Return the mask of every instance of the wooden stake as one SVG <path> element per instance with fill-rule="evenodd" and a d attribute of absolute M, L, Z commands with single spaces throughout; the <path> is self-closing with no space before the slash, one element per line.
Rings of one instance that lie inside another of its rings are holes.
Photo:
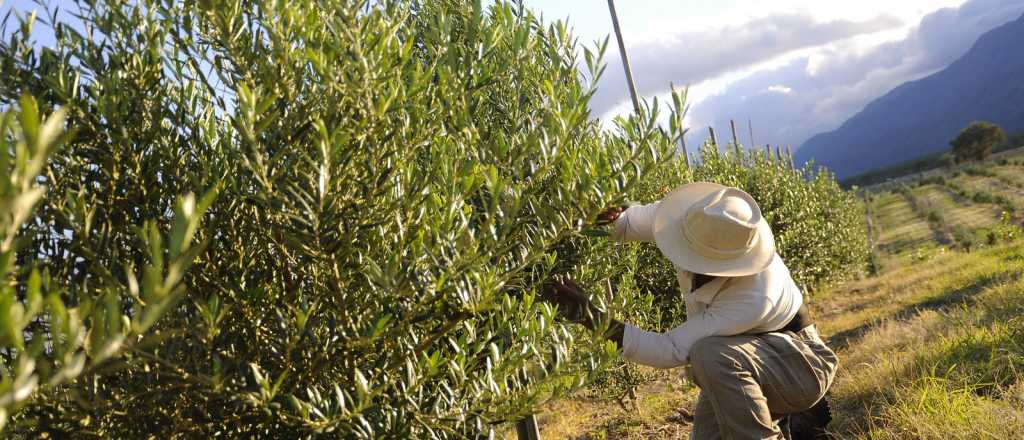
<path fill-rule="evenodd" d="M 717 151 L 718 145 L 717 140 L 713 127 L 710 126 L 708 127 L 709 131 L 711 140 Z"/>
<path fill-rule="evenodd" d="M 540 440 L 540 434 L 536 419 L 534 415 L 531 415 L 517 422 L 516 427 L 519 440 Z"/>
<path fill-rule="evenodd" d="M 753 149 L 757 145 L 754 141 L 752 125 L 751 119 L 748 116 L 748 125 L 750 144 Z"/>
<path fill-rule="evenodd" d="M 621 31 L 615 7 L 614 0 L 608 0 L 608 4 L 619 49 L 633 106 L 636 113 L 640 113 L 640 104 L 636 90 L 636 88 Z"/>
<path fill-rule="evenodd" d="M 730 124 L 731 132 L 733 140 L 733 144 L 735 151 L 737 161 L 740 161 L 742 157 L 740 146 L 740 143 L 739 143 L 734 120 L 730 119 Z"/>
<path fill-rule="evenodd" d="M 734 146 L 739 144 L 734 120 L 730 119 L 730 126 L 732 137 L 733 142 Z"/>

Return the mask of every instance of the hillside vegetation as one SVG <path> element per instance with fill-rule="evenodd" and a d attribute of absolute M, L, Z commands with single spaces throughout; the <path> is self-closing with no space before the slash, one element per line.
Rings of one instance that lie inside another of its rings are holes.
<path fill-rule="evenodd" d="M 1024 243 L 1021 224 L 1024 159 L 979 163 L 964 172 L 950 174 L 895 191 L 868 193 L 868 216 L 878 275 L 846 282 L 813 294 L 810 299 L 818 329 L 840 356 L 842 366 L 830 396 L 834 419 L 828 430 L 837 438 L 880 439 L 1004 439 L 1024 437 Z M 639 391 L 635 406 L 618 406 L 590 399 L 582 393 L 579 399 L 553 404 L 542 419 L 542 428 L 554 438 L 591 439 L 609 438 L 664 439 L 683 438 L 689 430 L 697 389 L 670 373 Z"/>

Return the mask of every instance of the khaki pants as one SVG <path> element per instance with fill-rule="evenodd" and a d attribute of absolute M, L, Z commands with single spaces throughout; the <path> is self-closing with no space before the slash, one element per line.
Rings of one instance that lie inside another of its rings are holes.
<path fill-rule="evenodd" d="M 701 389 L 694 417 L 693 439 L 783 439 L 782 434 L 777 424 L 778 419 L 787 414 L 809 409 L 823 397 L 833 381 L 839 358 L 824 344 L 813 325 L 796 333 L 780 332 L 752 335 L 718 336 L 701 339 L 691 349 L 689 357 L 692 377 Z"/>

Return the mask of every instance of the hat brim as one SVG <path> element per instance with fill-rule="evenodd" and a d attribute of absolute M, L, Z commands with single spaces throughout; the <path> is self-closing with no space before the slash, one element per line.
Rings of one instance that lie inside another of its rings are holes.
<path fill-rule="evenodd" d="M 707 182 L 695 182 L 678 187 L 662 199 L 655 213 L 653 231 L 656 244 L 662 254 L 677 266 L 690 272 L 715 276 L 728 276 L 732 277 L 752 275 L 765 270 L 773 261 L 775 254 L 775 242 L 770 227 L 763 217 L 757 224 L 757 240 L 748 252 L 738 257 L 727 259 L 714 259 L 703 256 L 689 246 L 682 232 L 682 224 L 687 212 L 694 204 L 726 187 L 718 184 Z"/>

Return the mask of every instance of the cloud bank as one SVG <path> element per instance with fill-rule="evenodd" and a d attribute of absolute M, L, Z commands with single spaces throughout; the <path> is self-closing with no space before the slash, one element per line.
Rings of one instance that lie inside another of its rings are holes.
<path fill-rule="evenodd" d="M 880 16 L 860 23 L 842 20 L 818 23 L 808 14 L 785 14 L 760 18 L 739 26 L 732 26 L 704 32 L 685 32 L 673 35 L 669 41 L 644 44 L 629 48 L 631 64 L 637 81 L 638 94 L 647 95 L 661 93 L 671 81 L 678 85 L 698 83 L 728 72 L 761 63 L 792 51 L 817 46 L 863 34 L 895 28 L 902 24 L 896 17 Z M 620 60 L 612 42 L 609 49 L 607 70 L 598 90 L 591 102 L 593 109 L 599 114 L 628 99 L 625 88 L 624 75 Z"/>
<path fill-rule="evenodd" d="M 755 143 L 797 147 L 813 134 L 834 129 L 874 99 L 905 82 L 926 76 L 946 66 L 964 54 L 981 34 L 1024 13 L 1024 0 L 970 0 L 959 7 L 941 9 L 924 16 L 918 24 L 910 26 L 906 37 L 865 48 L 859 37 L 904 26 L 896 18 L 884 16 L 862 22 L 840 21 L 817 23 L 809 16 L 795 15 L 769 16 L 743 25 L 697 35 L 681 34 L 670 43 L 657 43 L 631 48 L 631 59 L 641 95 L 650 96 L 666 93 L 670 81 L 678 85 L 693 84 L 789 55 L 788 61 L 755 71 L 694 104 L 689 115 L 691 130 L 687 140 L 691 144 L 704 142 L 709 124 L 721 133 L 727 132 L 729 118 L 735 119 L 742 128 L 741 143 L 749 144 L 745 121 L 752 120 Z M 611 61 L 591 106 L 597 114 L 603 114 L 627 98 L 621 65 Z"/>

